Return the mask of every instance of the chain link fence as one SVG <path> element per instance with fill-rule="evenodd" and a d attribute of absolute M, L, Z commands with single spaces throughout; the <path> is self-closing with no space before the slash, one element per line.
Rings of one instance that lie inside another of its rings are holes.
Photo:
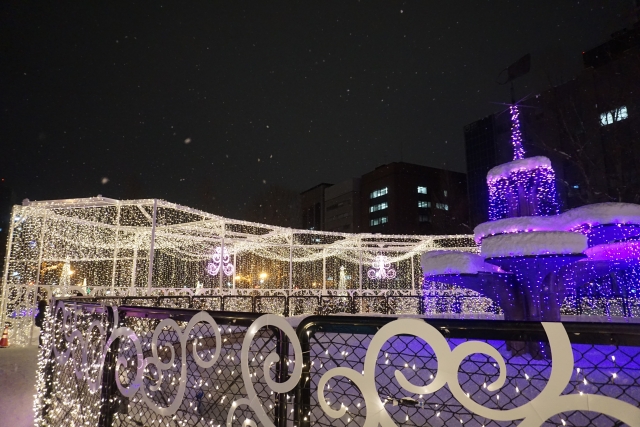
<path fill-rule="evenodd" d="M 508 379 L 498 391 L 489 391 L 488 386 L 499 376 L 499 367 L 495 360 L 485 354 L 474 354 L 463 360 L 458 372 L 458 381 L 467 398 L 485 407 L 503 411 L 521 406 L 538 396 L 548 384 L 552 365 L 547 339 L 541 325 L 536 323 L 446 320 L 429 319 L 428 323 L 439 329 L 452 349 L 468 341 L 486 341 L 499 352 L 506 362 Z M 333 420 L 320 407 L 317 393 L 321 377 L 333 368 L 348 368 L 359 374 L 364 374 L 366 354 L 373 337 L 390 319 L 353 316 L 309 317 L 298 326 L 298 336 L 301 340 L 304 358 L 303 378 L 309 378 L 298 390 L 295 412 L 290 413 L 289 423 L 298 427 L 315 426 L 362 426 L 368 415 L 362 392 L 350 378 L 338 375 L 330 378 L 325 385 L 324 396 L 332 409 L 347 408 L 343 417 Z M 385 342 L 375 361 L 375 382 L 380 399 L 396 426 L 517 426 L 522 421 L 496 421 L 479 416 L 470 411 L 455 398 L 447 386 L 429 395 L 411 394 L 398 385 L 396 371 L 402 372 L 411 384 L 426 385 L 432 382 L 438 369 L 438 360 L 429 344 L 413 335 L 394 336 Z M 629 324 L 605 324 L 567 323 L 565 327 L 571 338 L 575 369 L 562 394 L 595 394 L 613 397 L 640 408 L 640 330 Z M 585 411 L 572 411 L 556 415 L 545 422 L 544 426 L 619 426 L 626 425 L 606 415 Z"/>
<path fill-rule="evenodd" d="M 302 348 L 302 360 L 296 360 L 288 337 L 276 327 L 263 327 L 256 331 L 249 330 L 259 314 L 207 311 L 217 326 L 203 320 L 191 321 L 202 308 L 223 306 L 227 301 L 217 298 L 194 298 L 188 301 L 195 309 L 170 308 L 185 302 L 175 298 L 135 298 L 65 301 L 48 317 L 38 389 L 37 426 L 73 425 L 186 427 L 225 425 L 231 408 L 231 425 L 261 425 L 251 407 L 234 405 L 252 390 L 271 423 L 278 426 L 363 426 L 368 412 L 362 390 L 346 375 L 334 375 L 323 388 L 325 400 L 333 409 L 346 408 L 345 415 L 334 420 L 320 406 L 318 393 L 322 376 L 334 368 L 347 368 L 361 375 L 373 337 L 395 317 L 351 315 L 312 316 L 302 319 L 295 331 Z M 549 383 L 553 361 L 545 331 L 540 323 L 475 320 L 427 319 L 428 324 L 440 331 L 451 349 L 475 340 L 491 345 L 506 362 L 506 381 L 498 391 L 487 387 L 498 378 L 500 367 L 492 357 L 479 353 L 468 355 L 459 366 L 456 378 L 467 398 L 485 407 L 503 411 L 519 407 L 536 398 Z M 416 336 L 400 334 L 388 338 L 374 357 L 376 394 L 396 426 L 516 426 L 521 421 L 497 421 L 476 415 L 445 386 L 430 394 L 412 394 L 398 384 L 396 371 L 400 371 L 412 385 L 430 385 L 440 366 L 431 345 Z M 640 330 L 632 324 L 612 324 L 565 323 L 575 365 L 562 395 L 594 394 L 611 397 L 640 408 Z M 558 414 L 545 421 L 544 426 L 621 426 L 620 422 L 610 416 L 588 411 L 572 411 Z M 390 312 L 401 300 L 337 297 L 336 306 L 358 305 L 371 313 Z M 267 376 L 280 384 L 289 378 L 296 363 L 302 363 L 302 378 L 290 393 L 277 393 L 268 386 Z M 254 309 L 281 308 L 292 301 L 282 298 L 253 300 Z M 119 335 L 103 353 L 117 316 L 119 327 L 128 327 L 134 334 Z M 242 348 L 246 337 L 254 333 L 248 348 L 245 368 L 242 363 Z M 279 357 L 268 367 L 265 361 L 272 352 Z M 156 364 L 144 362 L 157 355 Z M 296 301 L 299 313 L 306 308 Z M 126 303 L 113 309 L 109 304 Z M 126 392 L 140 386 L 137 393 Z M 214 359 L 212 366 L 202 366 Z M 153 306 L 140 305 L 153 301 Z"/>

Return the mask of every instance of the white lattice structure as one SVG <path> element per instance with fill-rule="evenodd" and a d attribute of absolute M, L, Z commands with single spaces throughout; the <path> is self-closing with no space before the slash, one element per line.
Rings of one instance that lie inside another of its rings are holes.
<path fill-rule="evenodd" d="M 419 257 L 426 251 L 446 248 L 477 252 L 472 236 L 422 236 L 336 233 L 292 229 L 234 220 L 156 199 L 122 201 L 100 197 L 31 202 L 14 207 L 9 234 L 7 257 L 2 283 L 2 322 L 10 321 L 13 344 L 25 343 L 31 334 L 37 292 L 62 293 L 62 289 L 93 295 L 155 295 L 251 293 L 256 294 L 326 293 L 338 289 L 341 269 L 349 291 L 359 293 L 399 292 L 410 294 L 421 288 L 422 280 Z M 379 255 L 384 255 L 398 275 L 390 279 L 371 278 L 366 274 Z"/>

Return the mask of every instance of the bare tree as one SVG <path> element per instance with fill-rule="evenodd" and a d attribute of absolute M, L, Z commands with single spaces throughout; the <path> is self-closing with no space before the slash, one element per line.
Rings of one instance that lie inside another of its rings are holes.
<path fill-rule="evenodd" d="M 558 184 L 566 187 L 566 192 L 572 205 L 610 201 L 639 203 L 640 199 L 640 113 L 640 102 L 640 81 L 637 77 L 640 71 L 640 55 L 634 51 L 630 51 L 620 58 L 595 69 L 587 69 L 574 80 L 550 89 L 526 103 L 535 108 L 526 109 L 525 130 L 529 141 L 544 153 L 562 164 Z"/>

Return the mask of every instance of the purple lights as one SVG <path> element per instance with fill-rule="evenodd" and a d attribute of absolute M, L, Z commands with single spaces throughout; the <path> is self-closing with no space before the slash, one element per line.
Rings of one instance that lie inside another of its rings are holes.
<path fill-rule="evenodd" d="M 520 128 L 519 111 L 518 106 L 514 104 L 510 106 L 511 122 L 511 142 L 513 146 L 514 152 L 513 160 L 523 159 L 525 154 L 524 149 L 522 145 L 522 134 Z"/>
<path fill-rule="evenodd" d="M 528 216 L 545 216 L 558 214 L 558 208 L 555 183 L 555 174 L 552 168 L 547 166 L 539 166 L 532 169 L 519 169 L 511 171 L 508 175 L 488 181 L 489 193 L 489 219 L 492 221 L 505 218 Z"/>
<path fill-rule="evenodd" d="M 424 287 L 434 280 L 479 292 L 497 302 L 507 320 L 561 321 L 561 313 L 567 313 L 567 301 L 574 301 L 569 311 L 578 315 L 638 317 L 640 304 L 635 296 L 640 284 L 640 205 L 625 203 L 602 203 L 583 206 L 559 214 L 554 171 L 550 160 L 543 156 L 524 158 L 518 106 L 511 105 L 511 140 L 514 151 L 514 160 L 494 167 L 486 174 L 489 193 L 489 221 L 478 225 L 474 231 L 476 242 L 481 245 L 481 255 L 445 253 L 424 254 L 421 261 L 425 278 Z M 539 353 L 546 358 L 543 345 L 536 349 L 530 348 L 531 355 Z M 499 271 L 487 269 L 486 264 L 500 267 Z"/>
<path fill-rule="evenodd" d="M 637 263 L 640 259 L 640 241 L 625 241 L 623 242 L 617 242 L 602 244 L 589 248 L 585 252 L 589 260 L 598 261 L 632 261 Z"/>
<path fill-rule="evenodd" d="M 499 219 L 517 217 L 558 215 L 558 208 L 555 184 L 555 173 L 548 158 L 540 156 L 524 159 L 525 152 L 522 143 L 523 139 L 520 127 L 519 112 L 518 105 L 510 105 L 511 121 L 511 141 L 514 151 L 513 161 L 496 167 L 490 170 L 487 176 L 490 200 L 489 207 L 489 217 L 491 221 Z"/>

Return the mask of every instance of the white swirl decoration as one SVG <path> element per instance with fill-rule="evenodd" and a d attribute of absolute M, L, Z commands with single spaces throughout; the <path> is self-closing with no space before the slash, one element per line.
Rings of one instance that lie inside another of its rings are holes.
<path fill-rule="evenodd" d="M 384 326 L 373 337 L 366 353 L 363 374 L 349 368 L 337 367 L 329 370 L 321 377 L 317 387 L 318 401 L 324 412 L 332 418 L 341 418 L 348 410 L 344 405 L 337 409 L 331 408 L 327 402 L 324 393 L 328 381 L 335 376 L 345 377 L 352 381 L 362 393 L 368 413 L 362 427 L 390 427 L 396 425 L 386 409 L 378 394 L 375 373 L 378 356 L 385 342 L 395 335 L 410 335 L 423 339 L 433 350 L 438 361 L 437 373 L 429 385 L 416 385 L 409 382 L 401 371 L 395 370 L 395 378 L 402 388 L 413 394 L 431 394 L 448 384 L 450 392 L 467 410 L 482 417 L 498 421 L 523 420 L 519 425 L 523 427 L 541 426 L 549 418 L 559 413 L 571 411 L 590 411 L 608 415 L 634 427 L 640 427 L 640 409 L 628 403 L 610 397 L 585 393 L 579 394 L 561 395 L 570 380 L 574 366 L 573 352 L 566 332 L 561 323 L 542 323 L 550 344 L 552 360 L 551 374 L 547 385 L 534 399 L 519 407 L 506 410 L 498 410 L 485 407 L 475 402 L 465 394 L 458 381 L 458 371 L 463 360 L 470 355 L 480 353 L 492 357 L 500 368 L 498 379 L 486 387 L 490 391 L 500 390 L 506 379 L 506 365 L 498 350 L 483 342 L 471 341 L 463 343 L 451 350 L 446 340 L 436 328 L 418 319 L 398 319 Z"/>
<path fill-rule="evenodd" d="M 591 394 L 561 394 L 569 383 L 574 367 L 573 350 L 562 323 L 541 323 L 549 339 L 551 354 L 551 373 L 545 388 L 534 398 L 522 406 L 503 410 L 488 408 L 476 402 L 464 392 L 458 380 L 458 373 L 465 358 L 475 354 L 483 354 L 495 360 L 500 371 L 496 380 L 487 386 L 487 391 L 497 391 L 503 387 L 507 378 L 506 364 L 500 353 L 488 343 L 477 341 L 467 341 L 451 349 L 446 339 L 437 329 L 420 319 L 398 319 L 382 327 L 372 338 L 367 350 L 362 373 L 346 367 L 336 367 L 323 374 L 317 385 L 318 403 L 328 417 L 339 418 L 345 415 L 347 407 L 331 408 L 326 400 L 324 391 L 329 380 L 338 376 L 349 378 L 362 392 L 367 411 L 363 427 L 390 427 L 396 425 L 379 396 L 376 384 L 376 369 L 379 355 L 385 343 L 394 336 L 408 335 L 423 339 L 433 350 L 438 362 L 438 368 L 432 381 L 426 385 L 417 385 L 410 382 L 400 370 L 393 372 L 398 385 L 409 393 L 427 395 L 435 392 L 447 385 L 452 394 L 469 412 L 488 419 L 499 421 L 522 420 L 519 425 L 523 427 L 540 426 L 553 416 L 564 412 L 587 411 L 608 415 L 634 427 L 640 427 L 640 409 L 616 398 Z M 117 308 L 113 307 L 114 323 L 111 335 L 105 341 L 106 319 L 104 312 L 98 313 L 74 304 L 60 301 L 54 310 L 52 332 L 66 342 L 64 350 L 58 348 L 55 338 L 52 347 L 58 365 L 72 363 L 76 377 L 87 382 L 91 393 L 99 392 L 106 353 L 116 339 L 131 340 L 135 349 L 136 364 L 134 378 L 126 385 L 121 383 L 120 375 L 115 375 L 117 387 L 122 395 L 130 398 L 137 394 L 149 409 L 162 416 L 175 415 L 183 401 L 188 381 L 180 380 L 173 401 L 167 406 L 161 406 L 153 400 L 153 392 L 159 390 L 165 378 L 163 371 L 172 370 L 176 359 L 176 349 L 178 342 L 183 356 L 191 349 L 194 362 L 203 369 L 212 368 L 220 357 L 222 347 L 220 331 L 215 321 L 207 312 L 201 311 L 194 315 L 183 330 L 173 319 L 162 319 L 155 328 L 151 341 L 151 355 L 145 358 L 140 339 L 131 328 L 119 326 Z M 231 427 L 235 411 L 240 406 L 248 406 L 262 426 L 275 427 L 254 389 L 249 362 L 249 354 L 253 340 L 262 328 L 273 327 L 285 333 L 294 349 L 294 368 L 290 377 L 281 384 L 270 377 L 271 367 L 280 361 L 280 355 L 274 350 L 265 358 L 262 367 L 266 384 L 275 393 L 287 393 L 299 385 L 302 372 L 302 350 L 294 329 L 284 318 L 267 313 L 254 321 L 247 329 L 241 348 L 241 370 L 246 396 L 231 403 L 227 416 L 227 426 Z M 204 329 L 215 338 L 215 349 L 198 352 L 198 338 L 190 338 L 195 327 L 204 323 Z M 118 354 L 115 372 L 130 369 L 124 355 Z M 165 344 L 161 344 L 161 333 L 172 328 L 178 336 Z M 181 357 L 180 378 L 186 380 L 188 373 L 186 357 Z M 161 359 L 158 355 L 159 346 L 170 352 L 170 358 Z M 81 316 L 95 316 L 82 327 L 79 323 Z M 256 426 L 256 421 L 245 419 L 244 426 Z M 62 322 L 55 321 L 61 310 Z"/>
<path fill-rule="evenodd" d="M 85 340 L 83 334 L 78 328 L 78 318 L 82 313 L 82 308 L 74 303 L 67 306 L 62 300 L 56 304 L 53 316 L 54 320 L 62 311 L 62 322 L 52 322 L 52 333 L 55 338 L 56 332 L 61 334 L 66 342 L 65 351 L 60 351 L 54 338 L 52 345 L 54 355 L 58 364 L 63 365 L 69 362 L 74 364 L 74 373 L 79 380 L 86 379 L 91 392 L 95 393 L 99 388 L 104 362 L 104 351 L 106 338 L 104 325 L 97 319 L 90 322 L 85 333 L 88 338 Z M 97 329 L 99 341 L 93 344 L 90 339 L 94 336 L 93 329 Z M 79 357 L 72 357 L 72 351 L 76 354 L 80 352 Z M 55 329 L 58 324 L 59 330 Z"/>
<path fill-rule="evenodd" d="M 160 406 L 141 388 L 145 368 L 150 373 L 149 367 L 155 367 L 156 376 L 153 380 L 154 384 L 148 386 L 151 391 L 158 391 L 164 379 L 163 370 L 171 369 L 175 362 L 175 349 L 171 344 L 163 347 L 170 350 L 171 356 L 167 362 L 163 362 L 158 355 L 158 343 L 160 335 L 167 328 L 171 328 L 176 332 L 181 348 L 181 354 L 186 356 L 191 332 L 197 324 L 202 323 L 209 324 L 208 330 L 214 333 L 215 339 L 215 351 L 208 360 L 204 360 L 197 351 L 198 343 L 198 338 L 193 338 L 191 343 L 193 358 L 196 364 L 204 369 L 211 368 L 218 360 L 221 350 L 221 335 L 216 322 L 208 313 L 201 311 L 192 317 L 183 331 L 173 319 L 163 319 L 155 328 L 151 343 L 151 356 L 144 358 L 139 338 L 129 327 L 120 327 L 114 330 L 107 344 L 107 349 L 116 338 L 128 338 L 134 343 L 137 355 L 136 375 L 127 388 L 121 384 L 119 376 L 116 374 L 116 383 L 121 394 L 130 398 L 140 391 L 139 395 L 149 408 L 158 414 L 165 416 L 175 414 L 182 403 L 187 385 L 187 381 L 179 381 L 178 389 L 172 403 L 167 407 Z M 183 357 L 180 369 L 180 378 L 187 378 L 187 359 Z M 119 356 L 116 365 L 116 373 L 121 366 L 126 369 L 127 361 L 123 356 Z"/>
<path fill-rule="evenodd" d="M 157 391 L 164 380 L 163 370 L 171 369 L 175 361 L 175 348 L 171 345 L 163 346 L 171 351 L 171 356 L 168 362 L 163 362 L 158 356 L 158 343 L 160 334 L 169 327 L 176 332 L 181 348 L 181 354 L 186 355 L 191 331 L 199 323 L 209 324 L 209 329 L 215 336 L 215 351 L 208 360 L 204 360 L 197 351 L 198 339 L 194 338 L 191 343 L 193 358 L 197 365 L 205 369 L 210 368 L 217 362 L 221 351 L 221 335 L 215 320 L 203 310 L 192 317 L 183 331 L 173 319 L 164 319 L 155 328 L 151 343 L 151 355 L 145 358 L 139 338 L 131 328 L 118 326 L 117 308 L 113 307 L 114 317 L 114 326 L 111 334 L 105 344 L 105 328 L 97 319 L 91 322 L 86 332 L 87 340 L 85 340 L 81 331 L 76 327 L 81 308 L 73 303 L 70 308 L 60 301 L 56 307 L 56 316 L 59 310 L 63 310 L 62 332 L 67 342 L 66 350 L 62 353 L 54 343 L 53 350 L 58 364 L 63 365 L 75 359 L 70 357 L 73 342 L 77 341 L 76 351 L 81 350 L 81 365 L 75 364 L 75 372 L 78 379 L 86 379 L 92 394 L 99 389 L 107 351 L 116 339 L 128 339 L 133 343 L 136 353 L 136 370 L 134 379 L 127 386 L 122 384 L 119 375 L 115 375 L 117 387 L 123 396 L 131 398 L 139 392 L 140 397 L 152 411 L 164 416 L 175 414 L 182 403 L 187 385 L 187 381 L 180 381 L 176 395 L 171 405 L 164 407 L 157 405 L 142 387 L 145 369 L 151 373 L 150 367 L 155 367 L 156 376 L 149 387 L 150 391 Z M 127 359 L 122 355 L 118 355 L 115 372 L 128 369 Z M 98 328 L 100 335 L 100 345 L 89 343 L 93 328 Z M 183 358 L 180 370 L 181 379 L 187 377 L 187 361 Z M 90 366 L 97 366 L 91 376 L 87 373 Z M 66 334 L 65 329 L 72 329 L 72 333 Z M 94 363 L 86 363 L 89 357 Z M 73 320 L 72 324 L 68 324 L 71 317 Z"/>
<path fill-rule="evenodd" d="M 268 387 L 276 393 L 286 393 L 290 391 L 297 385 L 302 373 L 302 352 L 300 343 L 292 326 L 282 317 L 270 314 L 266 314 L 255 320 L 248 329 L 244 338 L 241 351 L 241 358 L 242 376 L 247 394 L 247 398 L 242 398 L 232 403 L 232 408 L 228 411 L 227 422 L 228 427 L 232 426 L 233 416 L 236 408 L 241 405 L 246 405 L 252 409 L 257 419 L 266 427 L 276 427 L 269 417 L 259 399 L 252 382 L 249 367 L 249 351 L 253 340 L 258 331 L 264 327 L 275 326 L 286 334 L 293 346 L 295 360 L 293 372 L 288 380 L 282 383 L 278 383 L 271 378 L 269 372 L 272 365 L 280 361 L 280 357 L 275 351 L 270 353 L 265 359 L 263 364 L 264 378 Z M 246 419 L 244 425 L 256 427 L 256 422 Z"/>

